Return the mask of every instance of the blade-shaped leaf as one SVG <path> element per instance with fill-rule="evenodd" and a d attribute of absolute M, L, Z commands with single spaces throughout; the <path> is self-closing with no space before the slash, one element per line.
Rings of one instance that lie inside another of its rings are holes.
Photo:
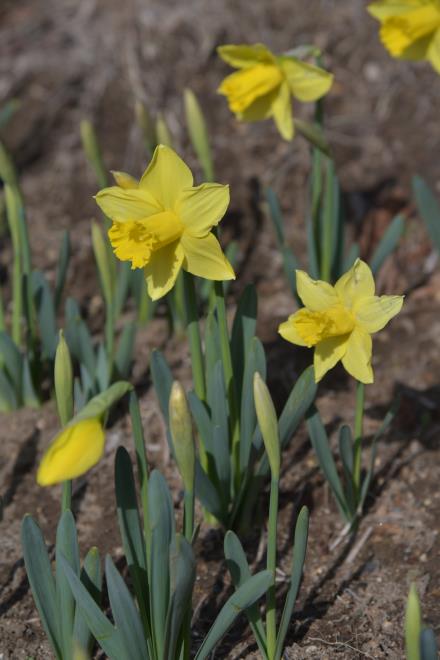
<path fill-rule="evenodd" d="M 426 628 L 421 631 L 420 638 L 420 644 L 421 660 L 438 660 L 438 647 L 434 631 L 430 628 Z"/>
<path fill-rule="evenodd" d="M 70 660 L 72 657 L 72 638 L 74 622 L 75 608 L 75 602 L 67 580 L 58 559 L 62 554 L 71 567 L 75 574 L 79 576 L 80 568 L 79 550 L 75 522 L 71 511 L 68 510 L 63 513 L 57 526 L 56 541 L 56 585 L 57 607 L 63 652 L 63 660 Z"/>
<path fill-rule="evenodd" d="M 357 506 L 353 479 L 353 465 L 354 461 L 352 432 L 349 426 L 343 425 L 340 430 L 339 435 L 339 451 L 344 472 L 345 489 L 347 497 L 345 497 L 350 508 L 351 515 L 355 514 Z"/>
<path fill-rule="evenodd" d="M 250 342 L 256 331 L 257 309 L 257 297 L 254 285 L 248 285 L 244 291 L 239 301 L 235 315 L 231 335 L 231 349 L 232 363 L 234 366 L 234 375 L 236 392 L 241 395 L 245 361 L 246 354 L 250 347 Z M 240 400 L 237 404 L 240 405 Z"/>
<path fill-rule="evenodd" d="M 51 290 L 47 281 L 43 274 L 38 271 L 33 271 L 31 277 L 31 283 L 40 330 L 40 337 L 43 349 L 43 356 L 49 359 L 54 359 L 58 340 L 54 301 Z"/>
<path fill-rule="evenodd" d="M 125 650 L 120 632 L 116 629 L 102 612 L 89 592 L 73 571 L 68 563 L 61 554 L 59 560 L 62 568 L 68 581 L 76 602 L 76 604 L 95 638 L 110 660 L 132 660 Z"/>
<path fill-rule="evenodd" d="M 263 379 L 266 380 L 266 359 L 263 345 L 256 336 L 251 341 L 251 345 L 246 357 L 241 400 L 240 431 L 240 467 L 242 474 L 246 471 L 249 461 L 251 450 L 252 440 L 256 427 L 256 418 L 253 389 L 253 381 L 254 375 L 257 371 Z"/>
<path fill-rule="evenodd" d="M 124 581 L 114 565 L 111 556 L 106 555 L 105 569 L 108 592 L 113 616 L 116 626 L 119 632 L 122 643 L 124 647 L 125 656 L 133 660 L 148 660 L 149 656 L 148 650 L 140 617 L 131 595 Z"/>
<path fill-rule="evenodd" d="M 220 521 L 224 523 L 226 520 L 226 513 L 224 510 L 222 500 L 213 483 L 209 478 L 203 469 L 198 459 L 196 460 L 195 481 L 195 492 L 197 497 L 205 508 L 211 513 Z"/>
<path fill-rule="evenodd" d="M 69 424 L 69 426 L 73 425 L 83 420 L 93 418 L 99 418 L 113 405 L 128 392 L 134 388 L 128 381 L 118 381 L 110 386 L 106 391 L 92 398 L 77 415 L 76 414 Z"/>
<path fill-rule="evenodd" d="M 55 292 L 54 298 L 55 302 L 55 309 L 58 310 L 64 288 L 68 266 L 71 253 L 71 249 L 69 232 L 66 230 L 63 235 L 61 242 L 56 275 Z"/>
<path fill-rule="evenodd" d="M 388 256 L 394 251 L 405 229 L 405 220 L 403 216 L 397 215 L 392 221 L 386 230 L 379 243 L 371 259 L 370 265 L 373 273 L 375 276 L 377 274 Z"/>
<path fill-rule="evenodd" d="M 290 623 L 302 576 L 307 546 L 309 519 L 309 513 L 307 507 L 302 507 L 297 519 L 295 529 L 291 577 L 277 637 L 275 656 L 275 660 L 279 660 L 282 656 L 285 639 Z"/>
<path fill-rule="evenodd" d="M 133 356 L 135 337 L 136 339 L 136 323 L 130 322 L 124 326 L 118 345 L 115 357 L 115 364 L 117 368 L 119 376 L 124 379 L 129 377 Z"/>
<path fill-rule="evenodd" d="M 83 567 L 79 578 L 98 606 L 101 600 L 102 578 L 99 553 L 97 548 L 94 547 L 90 549 L 85 558 Z M 91 652 L 93 644 L 93 637 L 79 607 L 76 607 L 75 612 L 73 635 L 74 644 L 86 652 Z"/>
<path fill-rule="evenodd" d="M 27 575 L 37 609 L 42 623 L 57 659 L 62 660 L 62 652 L 61 635 L 58 623 L 58 614 L 55 581 L 51 569 L 50 561 L 42 533 L 39 527 L 32 517 L 28 515 L 23 520 L 21 530 L 21 539 L 24 559 Z"/>
<path fill-rule="evenodd" d="M 224 543 L 224 550 L 227 566 L 230 573 L 235 589 L 241 587 L 251 576 L 246 556 L 240 541 L 233 531 L 228 531 L 225 536 Z M 263 658 L 267 659 L 266 636 L 258 607 L 254 604 L 246 610 L 246 614 Z"/>
<path fill-rule="evenodd" d="M 413 191 L 419 212 L 423 219 L 430 237 L 439 252 L 440 250 L 440 205 L 432 192 L 424 180 L 418 176 L 413 177 Z"/>
<path fill-rule="evenodd" d="M 188 393 L 188 401 L 193 419 L 194 419 L 197 429 L 204 447 L 206 451 L 212 454 L 212 442 L 213 432 L 212 423 L 208 411 L 195 392 L 192 391 Z"/>
<path fill-rule="evenodd" d="M 238 615 L 251 606 L 262 596 L 266 593 L 273 580 L 273 576 L 271 571 L 266 570 L 258 573 L 250 578 L 240 587 L 235 592 L 226 602 L 204 640 L 195 657 L 198 660 L 203 660 L 208 657 L 211 652 L 218 642 L 228 630 Z"/>
<path fill-rule="evenodd" d="M 16 392 L 21 393 L 22 375 L 22 357 L 16 345 L 6 332 L 2 331 L 0 334 L 0 363 L 2 363 L 6 369 L 9 376 L 10 381 L 13 385 Z"/>
<path fill-rule="evenodd" d="M 168 418 L 169 414 L 168 409 L 170 395 L 173 379 L 170 369 L 162 353 L 158 350 L 154 350 L 151 355 L 150 365 L 152 378 L 154 386 L 159 402 L 162 414 L 168 426 Z"/>

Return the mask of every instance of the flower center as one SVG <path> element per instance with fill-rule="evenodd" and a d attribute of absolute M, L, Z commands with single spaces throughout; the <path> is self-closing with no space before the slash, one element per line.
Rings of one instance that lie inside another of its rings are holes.
<path fill-rule="evenodd" d="M 109 231 L 109 238 L 115 254 L 121 261 L 132 261 L 132 269 L 141 268 L 147 265 L 153 253 L 180 238 L 185 228 L 179 217 L 169 210 L 154 215 L 144 220 L 120 222 L 113 222 L 112 226 Z"/>
<path fill-rule="evenodd" d="M 314 346 L 323 340 L 331 337 L 343 335 L 350 333 L 353 329 L 355 325 L 355 320 L 353 314 L 343 306 L 338 304 L 324 311 L 314 312 L 304 308 L 298 311 L 294 322 L 296 330 L 308 347 Z"/>
<path fill-rule="evenodd" d="M 408 12 L 400 16 L 394 16 L 385 21 L 381 29 L 381 37 L 384 44 L 394 56 L 399 56 L 412 44 L 440 28 L 440 6 L 432 4 L 428 4 Z"/>
<path fill-rule="evenodd" d="M 257 65 L 247 68 L 233 74 L 224 80 L 220 89 L 228 98 L 231 110 L 239 113 L 244 111 L 258 98 L 270 92 L 278 86 L 282 81 L 283 75 L 280 69 L 276 65 L 258 64 Z"/>

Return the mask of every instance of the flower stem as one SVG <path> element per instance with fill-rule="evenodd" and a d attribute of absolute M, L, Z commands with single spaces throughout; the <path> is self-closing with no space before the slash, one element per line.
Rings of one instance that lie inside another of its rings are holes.
<path fill-rule="evenodd" d="M 271 660 L 275 658 L 276 642 L 276 591 L 275 582 L 276 560 L 277 530 L 278 501 L 279 491 L 279 480 L 272 477 L 270 492 L 269 517 L 268 526 L 267 559 L 267 569 L 273 573 L 273 582 L 267 593 L 266 631 L 267 639 L 267 648 L 268 658 Z"/>
<path fill-rule="evenodd" d="M 193 275 L 184 271 L 184 283 L 187 330 L 190 345 L 192 368 L 195 392 L 201 401 L 206 400 L 206 391 L 203 354 L 198 318 L 196 298 L 196 294 Z"/>
<path fill-rule="evenodd" d="M 219 281 L 214 281 L 214 287 L 216 304 L 217 318 L 219 328 L 221 353 L 226 390 L 228 399 L 230 419 L 230 425 L 232 441 L 232 459 L 234 468 L 235 484 L 238 485 L 240 474 L 240 449 L 239 442 L 240 438 L 239 427 L 239 420 L 235 384 L 233 372 L 229 333 L 227 322 L 224 294 L 223 282 Z"/>
<path fill-rule="evenodd" d="M 364 384 L 358 381 L 356 387 L 356 399 L 355 420 L 354 443 L 353 475 L 353 481 L 356 494 L 359 495 L 361 474 L 361 455 L 362 447 L 363 425 L 364 402 L 365 398 L 365 388 Z"/>
<path fill-rule="evenodd" d="M 72 480 L 62 482 L 62 499 L 61 504 L 62 514 L 66 511 L 71 509 L 72 491 Z"/>

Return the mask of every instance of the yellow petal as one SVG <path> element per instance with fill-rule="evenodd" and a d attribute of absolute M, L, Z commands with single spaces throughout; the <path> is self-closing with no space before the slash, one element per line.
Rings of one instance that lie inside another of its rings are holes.
<path fill-rule="evenodd" d="M 148 191 L 160 204 L 165 210 L 169 210 L 173 209 L 176 202 L 183 189 L 193 186 L 193 177 L 189 168 L 173 149 L 164 145 L 158 145 L 155 150 L 151 161 L 147 169 L 140 180 L 139 186 L 142 191 Z"/>
<path fill-rule="evenodd" d="M 341 336 L 331 337 L 322 341 L 315 347 L 314 356 L 314 361 L 315 381 L 319 382 L 328 371 L 336 365 L 338 361 L 342 359 L 346 352 L 349 335 L 345 335 Z"/>
<path fill-rule="evenodd" d="M 218 47 L 217 52 L 222 59 L 231 66 L 237 68 L 245 68 L 260 63 L 273 63 L 275 59 L 272 53 L 262 44 L 258 43 L 254 45 L 225 45 Z"/>
<path fill-rule="evenodd" d="M 409 47 L 429 35 L 433 36 L 436 31 L 440 26 L 440 6 L 431 2 L 398 16 L 392 16 L 384 21 L 381 27 L 380 34 L 381 39 L 384 45 L 394 57 L 404 55 L 408 58 Z"/>
<path fill-rule="evenodd" d="M 218 241 L 212 233 L 202 238 L 197 238 L 185 232 L 182 237 L 181 242 L 185 255 L 183 266 L 185 270 L 200 277 L 211 280 L 226 280 L 235 279 L 235 274 L 231 265 L 223 253 L 220 245 Z"/>
<path fill-rule="evenodd" d="M 326 282 L 319 280 L 313 280 L 305 271 L 296 270 L 296 282 L 298 294 L 306 308 L 312 311 L 323 311 L 340 302 L 334 288 Z"/>
<path fill-rule="evenodd" d="M 381 21 L 383 21 L 392 16 L 397 16 L 406 13 L 412 9 L 420 6 L 426 2 L 426 0 L 380 0 L 382 1 L 372 3 L 367 7 L 367 11 L 374 17 Z"/>
<path fill-rule="evenodd" d="M 359 327 L 356 327 L 351 334 L 347 342 L 345 355 L 342 358 L 342 364 L 349 374 L 361 382 L 367 384 L 372 383 L 374 379 L 371 363 L 372 357 L 372 340 L 370 334 Z"/>
<path fill-rule="evenodd" d="M 70 427 L 66 427 L 56 438 L 44 455 L 37 474 L 37 482 L 42 486 L 47 486 L 67 480 L 74 479 L 85 473 L 99 461 L 103 453 L 105 437 L 102 425 L 98 419 L 86 419 Z"/>
<path fill-rule="evenodd" d="M 431 41 L 428 49 L 426 54 L 427 58 L 431 63 L 434 69 L 440 74 L 440 24 L 439 28 L 434 35 Z"/>
<path fill-rule="evenodd" d="M 235 113 L 242 113 L 258 98 L 267 94 L 279 86 L 283 78 L 281 70 L 276 65 L 257 64 L 255 66 L 238 71 L 225 78 L 218 89 L 219 92 L 227 97 L 230 109 Z"/>
<path fill-rule="evenodd" d="M 376 296 L 362 299 L 355 307 L 355 315 L 358 322 L 364 330 L 371 334 L 379 331 L 385 327 L 389 320 L 398 314 L 402 308 L 404 296 L 393 296 L 385 295 L 380 297 Z"/>
<path fill-rule="evenodd" d="M 183 262 L 184 256 L 183 250 L 178 240 L 164 247 L 151 255 L 150 261 L 144 269 L 145 278 L 146 277 L 148 292 L 153 301 L 162 297 L 171 290 L 175 283 Z"/>
<path fill-rule="evenodd" d="M 322 69 L 293 58 L 284 57 L 279 59 L 280 65 L 285 73 L 290 90 L 294 97 L 301 101 L 306 102 L 314 101 L 325 95 L 329 90 L 333 81 L 333 75 Z"/>
<path fill-rule="evenodd" d="M 138 189 L 139 183 L 134 177 L 129 174 L 125 172 L 119 171 L 112 171 L 113 178 L 115 179 L 116 184 L 120 187 L 124 189 Z"/>
<path fill-rule="evenodd" d="M 287 83 L 283 83 L 280 87 L 277 95 L 272 104 L 272 114 L 278 130 L 284 139 L 290 141 L 294 135 L 291 100 L 289 87 Z"/>
<path fill-rule="evenodd" d="M 288 317 L 288 320 L 280 324 L 278 330 L 279 334 L 286 340 L 294 344 L 301 346 L 307 346 L 307 344 L 298 332 L 296 328 L 295 322 L 298 312 Z"/>
<path fill-rule="evenodd" d="M 344 305 L 351 307 L 356 304 L 359 300 L 373 296 L 375 292 L 375 285 L 372 273 L 368 265 L 360 259 L 357 259 L 350 270 L 341 277 L 335 284 L 335 289 Z"/>
<path fill-rule="evenodd" d="M 274 101 L 278 94 L 278 90 L 276 89 L 268 93 L 263 96 L 256 99 L 246 108 L 242 112 L 237 114 L 238 119 L 247 122 L 252 122 L 264 120 L 269 118 L 272 116 L 273 112 L 272 106 Z"/>
<path fill-rule="evenodd" d="M 126 190 L 122 188 L 115 186 L 101 190 L 96 196 L 95 200 L 105 215 L 113 220 L 118 222 L 133 221 L 144 219 L 162 210 L 160 206 L 147 190 L 132 189 Z"/>
<path fill-rule="evenodd" d="M 197 237 L 204 237 L 215 226 L 219 223 L 226 211 L 230 200 L 229 190 L 229 186 L 212 183 L 206 183 L 199 186 L 188 189 L 183 192 L 180 197 L 176 207 L 176 212 L 187 229 L 190 234 Z"/>

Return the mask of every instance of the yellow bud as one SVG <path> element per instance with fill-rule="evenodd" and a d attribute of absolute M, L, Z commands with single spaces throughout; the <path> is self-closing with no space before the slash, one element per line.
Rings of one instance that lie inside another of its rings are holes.
<path fill-rule="evenodd" d="M 192 421 L 187 402 L 185 392 L 182 386 L 179 382 L 175 381 L 172 386 L 169 403 L 169 421 L 175 456 L 184 485 L 185 490 L 192 493 L 194 488 L 195 468 L 195 450 L 192 426 Z"/>
<path fill-rule="evenodd" d="M 278 479 L 280 470 L 280 443 L 277 418 L 276 413 L 268 388 L 258 372 L 255 372 L 253 386 L 255 407 L 258 421 L 269 462 L 272 475 L 272 478 Z"/>
<path fill-rule="evenodd" d="M 55 357 L 54 373 L 55 391 L 58 413 L 62 426 L 66 426 L 73 415 L 73 375 L 71 358 L 69 349 L 62 330 L 60 330 L 58 344 Z"/>

